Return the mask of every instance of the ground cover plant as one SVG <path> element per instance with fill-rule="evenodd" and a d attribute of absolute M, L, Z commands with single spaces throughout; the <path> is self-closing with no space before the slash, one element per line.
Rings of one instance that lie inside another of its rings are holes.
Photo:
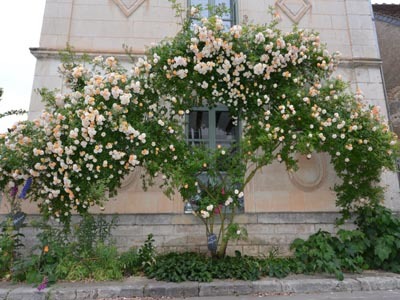
<path fill-rule="evenodd" d="M 69 232 L 64 228 L 55 226 L 46 222 L 38 222 L 33 225 L 39 230 L 37 237 L 39 244 L 35 245 L 29 254 L 15 261 L 11 270 L 11 279 L 18 281 L 25 281 L 29 283 L 39 283 L 45 281 L 49 284 L 56 282 L 58 280 L 70 280 L 74 281 L 87 279 L 102 280 L 114 280 L 122 278 L 123 274 L 119 259 L 119 254 L 113 242 L 111 235 L 111 230 L 114 225 L 115 220 L 108 221 L 102 216 L 95 217 L 90 215 L 85 215 L 78 224 L 75 224 Z"/>

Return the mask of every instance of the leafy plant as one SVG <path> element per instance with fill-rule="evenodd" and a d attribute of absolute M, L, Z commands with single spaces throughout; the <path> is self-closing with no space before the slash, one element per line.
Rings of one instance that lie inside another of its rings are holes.
<path fill-rule="evenodd" d="M 127 251 L 122 253 L 119 258 L 119 259 L 123 274 L 126 276 L 130 276 L 135 274 L 142 270 L 142 263 L 140 257 L 136 248 L 132 248 Z"/>
<path fill-rule="evenodd" d="M 93 252 L 97 244 L 101 243 L 106 245 L 109 241 L 110 243 L 111 233 L 112 230 L 116 225 L 118 219 L 115 215 L 110 221 L 107 221 L 105 216 L 101 215 L 94 216 L 90 214 L 85 214 L 79 223 L 73 226 L 73 235 L 76 239 L 76 247 L 79 248 L 78 252 Z"/>
<path fill-rule="evenodd" d="M 258 280 L 262 276 L 269 276 L 281 278 L 296 270 L 296 265 L 293 259 L 287 258 L 272 257 L 262 258 L 243 256 L 237 250 L 234 257 L 227 256 L 223 258 L 213 258 L 197 253 L 190 252 L 180 253 L 169 253 L 158 256 L 155 264 L 151 267 L 145 270 L 145 275 L 150 278 L 154 278 L 158 280 L 177 282 L 186 281 L 192 281 L 207 282 L 216 279 Z"/>
<path fill-rule="evenodd" d="M 291 273 L 299 273 L 297 264 L 295 260 L 291 257 L 278 257 L 278 248 L 274 248 L 269 252 L 267 257 L 263 259 L 260 259 L 260 264 L 262 276 L 266 276 L 279 278 L 283 278 L 287 276 Z"/>
<path fill-rule="evenodd" d="M 118 279 L 122 277 L 122 273 L 118 253 L 115 247 L 108 244 L 110 240 L 112 227 L 115 226 L 115 218 L 109 222 L 102 216 L 97 217 L 90 215 L 85 215 L 78 224 L 74 225 L 72 231 L 68 228 L 59 228 L 45 222 L 39 222 L 33 225 L 40 230 L 37 236 L 40 243 L 32 251 L 31 255 L 16 262 L 13 268 L 14 272 L 13 277 L 14 280 L 25 281 L 32 283 L 39 283 L 45 281 L 50 284 L 62 279 L 77 280 L 92 278 L 97 280 Z"/>
<path fill-rule="evenodd" d="M 188 252 L 184 253 L 170 253 L 158 256 L 156 263 L 149 268 L 145 269 L 145 273 L 147 277 L 159 280 L 175 282 L 190 281 L 208 282 L 212 280 L 212 275 L 209 269 L 209 262 L 206 257 L 197 253 Z"/>
<path fill-rule="evenodd" d="M 20 238 L 24 236 L 16 230 L 15 230 L 12 218 L 8 217 L 0 224 L 1 231 L 0 236 L 0 278 L 4 278 L 9 279 L 12 274 L 12 268 L 15 261 L 18 257 L 17 249 L 23 246 Z"/>
<path fill-rule="evenodd" d="M 368 265 L 365 260 L 365 256 L 367 249 L 370 245 L 371 241 L 367 239 L 363 231 L 357 230 L 346 230 L 340 229 L 337 233 L 337 239 L 335 244 L 336 252 L 339 257 L 340 261 L 341 269 L 345 271 L 352 272 L 356 272 L 360 273 L 363 269 L 367 269 Z"/>
<path fill-rule="evenodd" d="M 367 264 L 372 268 L 378 268 L 394 272 L 400 273 L 400 217 L 393 215 L 391 210 L 380 205 L 373 207 L 366 207 L 360 208 L 357 212 L 357 216 L 355 222 L 359 229 L 365 236 L 366 241 L 365 245 L 364 258 Z"/>
<path fill-rule="evenodd" d="M 122 271 L 117 250 L 115 246 L 106 245 L 102 243 L 99 243 L 94 247 L 93 252 L 87 252 L 79 253 L 79 257 L 74 254 L 64 257 L 60 262 L 56 269 L 56 271 L 60 278 L 64 278 L 68 280 L 76 280 L 93 279 L 98 281 L 111 280 L 117 280 L 122 278 Z"/>
<path fill-rule="evenodd" d="M 32 249 L 30 255 L 16 262 L 14 266 L 14 275 L 13 279 L 19 281 L 26 281 L 29 283 L 38 283 L 42 282 L 44 278 L 47 278 L 50 284 L 56 282 L 59 278 L 58 274 L 56 274 L 56 268 L 62 259 L 69 254 L 68 241 L 67 232 L 62 228 L 56 227 L 43 221 L 35 222 L 32 225 L 39 230 L 37 237 L 40 243 Z"/>
<path fill-rule="evenodd" d="M 222 259 L 211 259 L 210 264 L 210 271 L 213 277 L 219 279 L 228 279 L 251 280 L 258 280 L 261 275 L 259 260 L 253 257 L 246 256 L 242 256 L 238 250 L 235 256 L 232 257 L 228 256 Z"/>
<path fill-rule="evenodd" d="M 153 246 L 154 240 L 153 235 L 149 234 L 143 246 L 141 246 L 138 250 L 138 255 L 139 261 L 141 265 L 141 269 L 144 270 L 154 265 L 156 261 L 156 249 L 154 245 Z"/>
<path fill-rule="evenodd" d="M 344 276 L 341 267 L 341 261 L 337 254 L 335 246 L 338 242 L 337 238 L 333 237 L 330 233 L 319 230 L 318 232 L 310 236 L 307 240 L 297 239 L 293 241 L 291 248 L 294 252 L 295 259 L 297 259 L 300 264 L 299 266 L 301 271 L 305 273 L 331 273 L 336 275 L 339 280 L 343 280 Z"/>

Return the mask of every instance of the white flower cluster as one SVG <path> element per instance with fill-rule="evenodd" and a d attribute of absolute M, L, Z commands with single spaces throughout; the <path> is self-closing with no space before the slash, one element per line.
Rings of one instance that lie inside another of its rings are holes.
<path fill-rule="evenodd" d="M 131 76 L 119 72 L 116 59 L 112 57 L 104 59 L 98 56 L 94 61 L 94 65 L 100 65 L 104 68 L 94 75 L 81 65 L 73 67 L 64 66 L 60 68 L 72 88 L 72 93 L 55 96 L 56 106 L 51 110 L 44 111 L 38 120 L 33 121 L 37 129 L 43 136 L 42 148 L 33 148 L 34 161 L 28 170 L 4 170 L 0 165 L 0 179 L 11 178 L 17 182 L 22 182 L 32 176 L 36 190 L 35 199 L 41 199 L 41 210 L 46 214 L 54 216 L 57 220 L 69 218 L 71 210 L 86 211 L 90 205 L 99 204 L 100 198 L 90 194 L 91 190 L 98 184 L 104 184 L 110 191 L 117 188 L 123 176 L 132 170 L 151 154 L 158 155 L 161 151 L 174 152 L 161 143 L 165 142 L 152 135 L 150 141 L 145 131 L 151 130 L 151 126 L 157 127 L 158 132 L 164 132 L 157 125 L 166 123 L 165 136 L 171 135 L 175 132 L 169 124 L 169 120 L 152 109 L 159 99 L 146 99 L 141 96 L 146 92 L 145 87 L 141 82 L 146 79 L 151 66 L 145 59 L 140 59 L 134 67 L 134 71 Z M 11 134 L 0 137 L 5 140 L 4 145 L 9 150 L 17 150 L 19 144 L 29 147 L 33 139 L 24 133 L 26 125 L 22 123 L 12 129 Z M 183 60 L 176 59 L 178 65 L 185 64 Z M 83 79 L 85 85 L 80 85 L 79 79 Z"/>

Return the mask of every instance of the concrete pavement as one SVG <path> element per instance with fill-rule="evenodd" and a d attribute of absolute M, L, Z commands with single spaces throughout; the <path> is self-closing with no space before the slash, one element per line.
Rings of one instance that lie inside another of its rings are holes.
<path fill-rule="evenodd" d="M 112 299 L 142 297 L 158 298 L 162 296 L 180 299 L 190 297 L 204 300 L 209 299 L 253 299 L 236 297 L 246 295 L 252 296 L 259 295 L 257 299 L 267 296 L 269 300 L 276 298 L 280 300 L 286 299 L 279 295 L 290 295 L 290 299 L 294 300 L 293 295 L 310 294 L 305 298 L 297 298 L 302 300 L 321 299 L 343 299 L 341 298 L 310 298 L 314 294 L 321 294 L 325 297 L 336 297 L 338 292 L 345 292 L 355 296 L 357 292 L 378 291 L 396 291 L 392 294 L 388 292 L 387 296 L 395 295 L 396 299 L 400 299 L 400 274 L 381 272 L 365 272 L 361 274 L 347 274 L 344 281 L 339 281 L 332 277 L 322 275 L 318 276 L 292 275 L 282 279 L 265 278 L 257 281 L 219 280 L 208 283 L 189 282 L 177 283 L 160 282 L 141 277 L 133 277 L 117 282 L 95 282 L 59 283 L 41 291 L 31 286 L 7 283 L 0 283 L 0 300 L 69 300 L 92 299 Z M 392 299 L 379 297 L 370 299 L 381 299 L 390 300 Z M 364 299 L 362 298 L 348 298 L 352 299 Z"/>
<path fill-rule="evenodd" d="M 380 291 L 358 292 L 342 292 L 310 294 L 295 294 L 285 295 L 255 296 L 238 296 L 234 297 L 230 296 L 216 297 L 206 297 L 186 298 L 186 300 L 249 300 L 258 300 L 262 299 L 269 300 L 400 300 L 400 290 L 395 290 L 393 291 Z"/>

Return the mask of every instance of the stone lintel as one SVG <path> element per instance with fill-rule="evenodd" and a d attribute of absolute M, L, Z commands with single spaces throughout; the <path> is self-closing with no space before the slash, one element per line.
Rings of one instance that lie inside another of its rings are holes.
<path fill-rule="evenodd" d="M 367 67 L 380 67 L 382 64 L 382 59 L 364 57 L 366 58 L 361 57 L 357 57 L 351 58 L 344 57 L 339 60 L 339 66 L 342 67 L 348 68 Z"/>
<path fill-rule="evenodd" d="M 84 55 L 95 56 L 103 55 L 104 56 L 113 56 L 120 60 L 129 60 L 130 58 L 128 54 L 124 51 L 100 51 L 102 52 L 84 49 L 78 49 L 72 48 L 71 50 L 75 55 L 79 57 Z M 38 59 L 55 58 L 60 59 L 60 53 L 66 51 L 66 49 L 43 48 L 39 47 L 28 48 L 33 56 Z M 137 57 L 145 55 L 144 50 L 132 49 L 130 55 L 134 57 Z"/>

